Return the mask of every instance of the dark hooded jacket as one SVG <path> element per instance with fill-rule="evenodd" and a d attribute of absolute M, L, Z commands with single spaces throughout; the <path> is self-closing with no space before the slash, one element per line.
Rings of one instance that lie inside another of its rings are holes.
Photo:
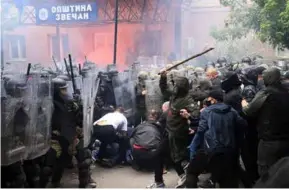
<path fill-rule="evenodd" d="M 224 103 L 231 106 L 239 113 L 243 112 L 242 111 L 242 107 L 241 102 L 242 102 L 241 87 L 240 89 L 241 82 L 238 77 L 236 73 L 232 72 L 227 72 L 221 85 L 223 91 L 225 91 L 224 98 Z"/>
<path fill-rule="evenodd" d="M 191 93 L 189 94 L 192 94 L 192 98 L 197 102 L 198 101 L 202 102 L 203 100 L 207 98 L 209 93 L 212 88 L 212 84 L 210 80 L 202 80 L 199 82 L 199 86 L 194 90 L 189 92 Z"/>
<path fill-rule="evenodd" d="M 266 141 L 283 140 L 289 140 L 289 119 L 288 115 L 289 101 L 289 92 L 284 87 L 281 83 L 281 75 L 279 70 L 275 68 L 266 70 L 263 75 L 264 81 L 266 88 L 260 91 L 248 106 L 243 109 L 244 113 L 249 116 L 257 118 L 257 122 L 258 138 Z"/>
<path fill-rule="evenodd" d="M 171 155 L 174 162 L 179 162 L 186 158 L 187 154 L 188 154 L 187 149 L 188 143 L 189 145 L 189 140 L 188 136 L 189 126 L 188 121 L 184 118 L 180 116 L 180 109 L 186 109 L 190 114 L 191 112 L 192 117 L 197 118 L 199 117 L 199 108 L 196 102 L 192 98 L 189 94 L 189 82 L 187 78 L 183 77 L 179 77 L 173 82 L 175 83 L 174 88 L 174 92 L 168 91 L 166 76 L 161 76 L 162 83 L 160 83 L 161 92 L 164 94 L 170 95 L 170 103 L 166 121 L 167 123 L 166 129 L 168 132 L 171 151 Z"/>
<path fill-rule="evenodd" d="M 137 145 L 147 150 L 155 150 L 159 147 L 161 140 L 162 137 L 161 132 L 159 129 L 160 125 L 159 127 L 156 123 L 147 121 L 139 125 L 133 130 L 130 141 L 131 145 Z"/>
<path fill-rule="evenodd" d="M 190 114 L 194 117 L 198 117 L 199 115 L 199 110 L 197 105 L 194 101 L 189 94 L 189 83 L 187 78 L 183 77 L 178 77 L 175 82 L 174 91 L 175 92 L 168 92 L 171 93 L 170 99 L 170 103 L 167 118 L 167 130 L 173 134 L 177 136 L 179 135 L 183 136 L 183 132 L 181 135 L 180 132 L 186 131 L 186 125 L 188 128 L 187 120 L 185 119 L 180 116 L 180 110 L 183 109 L 187 109 Z M 165 86 L 160 86 L 162 90 L 162 92 L 167 90 L 164 89 Z"/>
<path fill-rule="evenodd" d="M 242 92 L 242 96 L 247 102 L 251 102 L 255 96 L 257 92 L 257 89 L 258 77 L 257 73 L 254 68 L 249 68 L 244 72 L 246 72 L 242 77 L 241 76 L 242 80 L 244 87 Z"/>
<path fill-rule="evenodd" d="M 204 149 L 209 153 L 228 151 L 237 151 L 241 144 L 243 131 L 247 124 L 245 120 L 241 117 L 239 115 L 236 110 L 235 110 L 230 106 L 223 103 L 218 103 L 210 106 L 204 109 L 201 113 L 199 125 L 197 132 L 194 138 L 190 147 L 191 152 L 194 152 L 193 156 L 199 146 L 204 145 Z"/>

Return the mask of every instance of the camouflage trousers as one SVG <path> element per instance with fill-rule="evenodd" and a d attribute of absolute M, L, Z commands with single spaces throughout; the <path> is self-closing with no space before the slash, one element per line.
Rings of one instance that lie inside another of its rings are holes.
<path fill-rule="evenodd" d="M 40 188 L 45 188 L 48 183 L 51 177 L 51 182 L 53 186 L 58 187 L 62 178 L 65 169 L 68 163 L 70 163 L 72 157 L 69 153 L 71 153 L 69 143 L 63 138 L 58 136 L 57 138 L 52 138 L 51 143 L 51 147 L 45 156 L 44 165 L 41 171 L 40 180 Z M 80 188 L 84 188 L 88 185 L 91 176 L 90 171 L 90 165 L 92 161 L 91 158 L 91 153 L 89 149 L 85 148 L 76 148 L 75 156 L 78 162 L 79 185 Z"/>

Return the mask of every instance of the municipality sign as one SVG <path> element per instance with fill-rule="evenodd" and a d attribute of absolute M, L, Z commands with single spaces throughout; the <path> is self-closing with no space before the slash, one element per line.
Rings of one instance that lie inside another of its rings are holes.
<path fill-rule="evenodd" d="M 97 6 L 95 2 L 90 2 L 92 3 L 81 3 L 65 5 L 45 5 L 37 7 L 36 8 L 36 24 L 66 24 L 73 23 L 88 22 L 92 22 L 97 20 Z"/>

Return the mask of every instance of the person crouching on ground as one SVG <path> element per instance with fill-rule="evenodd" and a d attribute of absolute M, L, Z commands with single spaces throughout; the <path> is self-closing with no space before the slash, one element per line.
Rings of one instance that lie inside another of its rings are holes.
<path fill-rule="evenodd" d="M 143 123 L 138 125 L 133 131 L 130 140 L 130 144 L 132 148 L 133 162 L 133 167 L 139 169 L 143 168 L 148 169 L 152 168 L 153 163 L 156 153 L 161 141 L 161 133 L 160 126 L 156 123 L 158 118 L 159 118 L 159 113 L 155 110 L 151 110 L 148 116 L 148 120 Z"/>
<path fill-rule="evenodd" d="M 112 167 L 114 165 L 119 164 L 126 160 L 126 150 L 128 146 L 127 128 L 127 118 L 123 115 L 124 111 L 123 108 L 119 107 L 113 113 L 109 113 L 105 115 L 94 123 L 93 133 L 92 138 L 92 144 L 97 138 L 101 143 L 100 149 L 98 155 L 98 159 L 103 162 L 103 164 L 107 165 Z M 119 150 L 118 157 L 114 159 L 110 160 L 103 160 L 104 156 L 105 156 L 107 144 L 108 145 L 113 143 L 118 143 L 119 145 Z"/>

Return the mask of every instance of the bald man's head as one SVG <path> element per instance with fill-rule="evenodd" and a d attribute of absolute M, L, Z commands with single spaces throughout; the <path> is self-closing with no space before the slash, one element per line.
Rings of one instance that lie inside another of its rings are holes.
<path fill-rule="evenodd" d="M 165 102 L 162 106 L 162 111 L 165 112 L 169 109 L 169 101 Z"/>

